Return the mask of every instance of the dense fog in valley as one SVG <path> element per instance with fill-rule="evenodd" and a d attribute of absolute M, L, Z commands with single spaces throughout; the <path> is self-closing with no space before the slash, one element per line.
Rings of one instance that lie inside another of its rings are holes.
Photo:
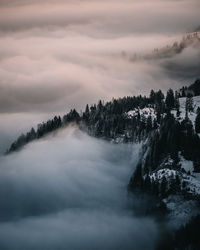
<path fill-rule="evenodd" d="M 22 151 L 0 158 L 0 195 L 1 199 L 0 216 L 0 249 L 7 249 L 113 249 L 128 249 L 134 246 L 138 249 L 153 249 L 156 240 L 157 226 L 152 218 L 137 218 L 130 206 L 127 191 L 127 184 L 137 161 L 140 145 L 125 145 L 111 144 L 107 142 L 89 137 L 75 127 L 70 127 L 44 139 L 26 146 Z"/>

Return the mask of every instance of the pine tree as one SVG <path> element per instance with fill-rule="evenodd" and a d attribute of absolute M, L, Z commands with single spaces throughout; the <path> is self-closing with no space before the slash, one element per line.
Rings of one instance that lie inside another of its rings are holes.
<path fill-rule="evenodd" d="M 149 97 L 152 103 L 156 102 L 155 101 L 155 97 L 156 95 L 154 91 L 155 90 L 151 90 L 150 95 Z"/>
<path fill-rule="evenodd" d="M 171 110 L 173 107 L 174 109 L 175 103 L 174 93 L 172 89 L 170 89 L 167 91 L 166 100 L 165 101 L 167 109 Z"/>
<path fill-rule="evenodd" d="M 187 97 L 186 100 L 185 108 L 186 112 L 192 112 L 194 110 L 193 103 L 193 98 L 191 97 Z"/>
<path fill-rule="evenodd" d="M 194 172 L 198 172 L 199 174 L 200 170 L 200 159 L 197 159 L 193 161 L 193 164 Z"/>
<path fill-rule="evenodd" d="M 97 106 L 98 111 L 100 111 L 101 112 L 103 108 L 103 105 L 101 100 L 99 100 L 99 102 Z"/>
<path fill-rule="evenodd" d="M 159 194 L 159 182 L 157 180 L 153 180 L 151 186 L 152 194 L 156 195 L 157 197 Z"/>
<path fill-rule="evenodd" d="M 88 104 L 87 103 L 85 110 L 85 112 L 83 114 L 83 119 L 86 123 L 87 124 L 88 124 L 90 115 L 89 108 Z"/>
<path fill-rule="evenodd" d="M 157 123 L 160 123 L 161 119 L 161 112 L 159 111 L 157 111 L 156 116 Z"/>
<path fill-rule="evenodd" d="M 160 186 L 160 194 L 163 199 L 166 195 L 167 189 L 167 181 L 165 175 L 162 179 Z"/>
<path fill-rule="evenodd" d="M 181 184 L 180 179 L 177 173 L 175 180 L 175 184 L 176 192 L 179 192 L 181 189 Z"/>
<path fill-rule="evenodd" d="M 180 115 L 180 106 L 179 99 L 177 98 L 175 99 L 175 103 L 176 113 L 177 111 L 176 116 L 179 117 Z"/>
<path fill-rule="evenodd" d="M 156 119 L 154 119 L 153 122 L 153 129 L 157 129 L 158 127 L 158 125 Z"/>
<path fill-rule="evenodd" d="M 157 93 L 156 91 L 156 98 L 155 96 L 156 101 L 160 106 L 164 98 L 164 95 L 160 89 Z"/>
<path fill-rule="evenodd" d="M 181 184 L 179 176 L 176 174 L 175 178 L 172 178 L 170 184 L 169 193 L 172 194 L 177 194 L 181 189 Z"/>
<path fill-rule="evenodd" d="M 183 87 L 182 90 L 182 97 L 185 97 L 186 96 L 185 91 L 185 87 Z"/>
<path fill-rule="evenodd" d="M 147 133 L 148 132 L 152 130 L 152 118 L 150 114 L 147 119 L 146 126 Z"/>

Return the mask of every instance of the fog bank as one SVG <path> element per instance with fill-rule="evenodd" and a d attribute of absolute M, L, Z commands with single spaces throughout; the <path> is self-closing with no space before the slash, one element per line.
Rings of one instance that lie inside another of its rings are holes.
<path fill-rule="evenodd" d="M 173 66 L 173 60 L 175 60 L 175 67 L 170 67 L 170 71 L 159 61 L 132 63 L 121 55 L 147 54 L 158 48 L 172 44 L 188 32 L 193 32 L 199 25 L 199 18 L 200 2 L 196 0 L 144 0 L 140 1 L 124 0 L 110 0 L 102 1 L 98 0 L 68 1 L 58 0 L 32 1 L 0 1 L 0 113 L 9 113 L 30 112 L 45 113 L 61 112 L 71 108 L 83 109 L 87 103 L 91 104 L 100 99 L 109 100 L 113 97 L 120 97 L 125 95 L 142 94 L 149 94 L 150 88 L 167 90 L 165 89 L 188 83 L 200 75 L 199 69 L 188 75 L 184 74 L 191 69 L 190 65 L 181 66 L 181 61 L 172 58 L 170 62 Z M 197 59 L 192 52 L 184 55 L 184 59 L 190 58 L 190 62 Z"/>
<path fill-rule="evenodd" d="M 76 128 L 69 128 L 26 146 L 22 151 L 0 158 L 0 197 L 1 201 L 0 208 L 0 249 L 7 249 L 123 249 L 145 249 L 148 245 L 148 249 L 153 249 L 157 235 L 157 226 L 151 218 L 137 218 L 130 208 L 127 193 L 127 184 L 137 161 L 140 145 L 116 145 L 92 138 L 83 133 Z"/>

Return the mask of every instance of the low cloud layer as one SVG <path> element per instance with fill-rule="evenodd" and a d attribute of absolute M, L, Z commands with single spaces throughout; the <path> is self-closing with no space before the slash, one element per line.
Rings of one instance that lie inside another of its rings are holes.
<path fill-rule="evenodd" d="M 101 1 L 97 0 L 93 1 L 89 0 L 79 1 L 80 0 L 70 1 L 50 1 L 22 1 L 2 2 L 1 6 L 2 10 L 2 14 L 0 19 L 1 25 L 0 27 L 2 31 L 16 31 L 34 28 L 68 27 L 80 32 L 82 26 L 90 35 L 92 30 L 93 35 L 98 36 L 98 28 L 101 35 L 108 36 L 108 31 L 113 32 L 109 36 L 129 34 L 134 32 L 143 33 L 147 33 L 152 32 L 159 33 L 183 32 L 187 29 L 192 29 L 194 26 L 199 27 L 198 13 L 199 1 L 195 0 L 190 1 L 186 0 L 153 0 L 149 1 L 145 0 L 141 1 L 124 0 L 126 1 L 114 0 Z"/>
<path fill-rule="evenodd" d="M 113 97 L 136 94 L 148 94 L 151 88 L 160 88 L 164 90 L 191 81 L 199 76 L 199 71 L 192 71 L 185 80 L 185 72 L 190 71 L 191 67 L 179 67 L 179 62 L 175 59 L 176 68 L 172 58 L 170 72 L 159 62 L 142 62 L 133 64 L 125 59 L 122 54 L 131 55 L 135 53 L 150 53 L 154 48 L 158 48 L 180 39 L 183 34 L 195 30 L 199 25 L 199 16 L 200 4 L 198 0 L 185 0 L 175 1 L 167 0 L 135 1 L 127 0 L 123 1 L 113 0 L 101 1 L 97 0 L 93 1 L 86 0 L 82 1 L 49 1 L 44 1 L 5 1 L 0 1 L 0 113 L 32 112 L 43 113 L 63 112 L 72 108 L 83 109 L 86 103 L 92 104 L 99 99 L 109 100 Z M 184 56 L 185 62 L 188 58 L 196 60 L 196 56 L 192 53 Z"/>
<path fill-rule="evenodd" d="M 75 128 L 68 128 L 52 136 L 28 145 L 21 152 L 0 158 L 0 197 L 1 201 L 0 210 L 0 249 L 7 249 L 122 249 L 122 247 L 126 249 L 153 249 L 156 241 L 158 231 L 155 222 L 149 218 L 137 218 L 129 207 L 126 186 L 137 161 L 139 146 L 135 145 L 113 145 L 103 141 L 99 141 L 84 134 Z"/>

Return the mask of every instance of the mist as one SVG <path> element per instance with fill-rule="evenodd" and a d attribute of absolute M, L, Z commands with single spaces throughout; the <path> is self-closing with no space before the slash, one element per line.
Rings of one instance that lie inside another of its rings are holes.
<path fill-rule="evenodd" d="M 136 165 L 141 145 L 135 144 L 113 144 L 90 137 L 74 127 L 61 130 L 40 140 L 29 144 L 20 151 L 7 156 L 3 154 L 13 141 L 32 127 L 57 115 L 63 115 L 76 108 L 78 112 L 85 110 L 86 104 L 92 105 L 100 99 L 106 101 L 125 96 L 142 95 L 149 95 L 151 89 L 160 89 L 165 93 L 170 88 L 176 89 L 191 83 L 200 76 L 200 44 L 189 44 L 179 53 L 172 52 L 170 57 L 152 57 L 153 51 L 181 41 L 182 37 L 197 30 L 200 24 L 199 16 L 200 4 L 199 0 L 60 0 L 21 0 L 0 0 L 0 200 L 0 249 L 123 249 L 154 249 L 158 235 L 158 225 L 151 217 L 138 218 L 130 203 L 138 203 L 137 199 L 130 202 L 127 192 L 127 185 Z"/>
<path fill-rule="evenodd" d="M 198 0 L 147 0 L 138 1 L 126 0 L 122 1 L 118 0 L 95 1 L 85 0 L 81 1 L 77 0 L 72 1 L 54 0 L 7 1 L 1 0 L 0 5 L 0 135 L 0 152 L 4 152 L 12 141 L 22 133 L 38 123 L 50 118 L 54 115 L 67 113 L 71 108 L 75 108 L 79 111 L 84 109 L 87 103 L 90 105 L 95 103 L 100 99 L 109 102 L 112 98 L 134 95 L 148 95 L 151 89 L 166 91 L 170 88 L 176 89 L 184 85 L 189 85 L 200 76 L 199 66 L 199 47 L 190 46 L 178 55 L 174 54 L 170 58 L 136 61 L 128 60 L 136 54 L 144 56 L 151 54 L 154 49 L 169 45 L 180 41 L 183 36 L 196 30 L 199 26 L 199 16 L 200 4 Z"/>
<path fill-rule="evenodd" d="M 121 55 L 125 54 L 131 56 L 135 54 L 147 54 L 158 48 L 172 44 L 188 32 L 193 32 L 199 25 L 199 14 L 200 4 L 198 0 L 187 0 L 173 1 L 169 0 L 117 1 L 110 0 L 104 1 L 95 0 L 73 1 L 37 1 L 0 1 L 0 102 L 0 113 L 46 113 L 63 112 L 72 108 L 83 109 L 87 103 L 91 104 L 100 99 L 109 100 L 113 97 L 120 97 L 126 95 L 149 94 L 150 88 L 166 90 L 171 87 L 176 87 L 192 81 L 199 76 L 199 69 L 185 79 L 185 73 L 189 67 L 180 67 L 176 58 L 171 60 L 176 62 L 176 67 L 171 67 L 169 72 L 163 62 L 154 61 L 150 63 L 146 61 L 134 64 Z M 184 56 L 188 58 L 196 60 L 195 54 L 191 52 Z"/>
<path fill-rule="evenodd" d="M 157 226 L 152 218 L 137 218 L 130 206 L 127 191 L 127 184 L 136 164 L 140 148 L 139 144 L 129 144 L 123 145 L 110 143 L 90 137 L 75 127 L 70 127 L 36 142 L 27 145 L 22 151 L 0 158 L 0 197 L 1 201 L 0 210 L 0 249 L 105 249 L 131 249 L 135 246 L 135 249 L 153 249 L 157 238 Z"/>

